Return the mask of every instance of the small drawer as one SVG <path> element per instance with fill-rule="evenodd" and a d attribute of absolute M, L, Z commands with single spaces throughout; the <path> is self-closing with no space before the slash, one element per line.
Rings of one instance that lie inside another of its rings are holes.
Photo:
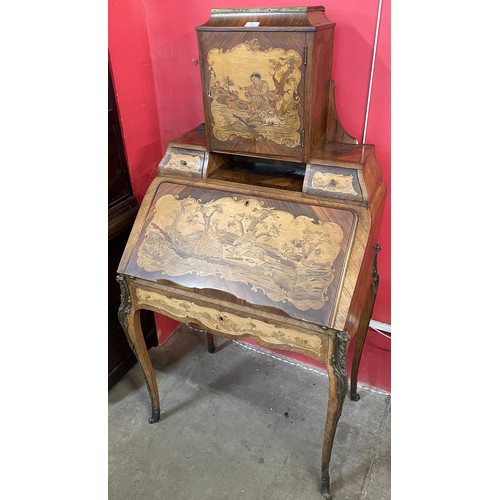
<path fill-rule="evenodd" d="M 359 170 L 352 168 L 347 168 L 335 166 L 315 165 L 307 164 L 303 187 L 303 192 L 310 194 L 325 196 L 341 199 L 363 201 L 364 198 L 358 175 Z"/>
<path fill-rule="evenodd" d="M 205 151 L 192 150 L 169 146 L 165 155 L 159 165 L 159 175 L 170 175 L 172 174 L 187 177 L 202 177 L 205 160 Z"/>

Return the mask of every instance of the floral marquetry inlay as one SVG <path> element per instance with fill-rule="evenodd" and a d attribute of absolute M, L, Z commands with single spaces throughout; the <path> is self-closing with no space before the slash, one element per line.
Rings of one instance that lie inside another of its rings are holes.
<path fill-rule="evenodd" d="M 146 229 L 143 241 L 138 251 L 137 265 L 148 272 L 159 272 L 170 277 L 192 274 L 200 276 L 210 276 L 247 285 L 255 292 L 259 290 L 274 302 L 290 303 L 300 310 L 321 309 L 329 299 L 327 291 L 334 278 L 334 262 L 341 249 L 340 245 L 344 237 L 343 230 L 337 223 L 316 221 L 310 217 L 294 215 L 286 211 L 264 206 L 260 201 L 250 198 L 239 200 L 235 198 L 225 197 L 203 203 L 191 197 L 180 199 L 170 194 L 160 196 L 156 203 L 153 217 Z"/>
<path fill-rule="evenodd" d="M 166 166 L 173 169 L 181 169 L 192 172 L 198 172 L 201 168 L 201 160 L 200 156 L 193 155 L 189 155 L 177 153 L 172 153 L 168 162 Z"/>
<path fill-rule="evenodd" d="M 210 73 L 209 94 L 211 98 L 210 108 L 213 118 L 213 134 L 219 141 L 226 141 L 236 136 L 247 139 L 255 139 L 261 136 L 278 144 L 294 148 L 301 143 L 298 87 L 302 77 L 301 71 L 302 57 L 296 50 L 287 50 L 280 48 L 262 50 L 256 38 L 248 42 L 239 44 L 227 51 L 217 48 L 210 50 L 207 56 L 207 60 Z"/>
<path fill-rule="evenodd" d="M 307 352 L 317 355 L 321 354 L 322 344 L 321 339 L 318 335 L 310 334 L 282 325 L 277 325 L 254 318 L 247 318 L 228 312 L 220 312 L 212 308 L 195 304 L 190 301 L 167 296 L 153 291 L 146 291 L 139 288 L 135 291 L 138 305 L 145 304 L 152 305 L 164 313 L 181 321 L 186 320 L 191 321 L 195 320 L 205 327 L 215 331 L 236 336 L 246 336 L 251 335 L 257 337 L 268 344 L 279 346 L 287 345 L 296 346 Z"/>
<path fill-rule="evenodd" d="M 358 195 L 353 186 L 353 175 L 344 175 L 333 173 L 325 173 L 316 171 L 312 179 L 312 189 L 318 189 L 330 192 Z"/>

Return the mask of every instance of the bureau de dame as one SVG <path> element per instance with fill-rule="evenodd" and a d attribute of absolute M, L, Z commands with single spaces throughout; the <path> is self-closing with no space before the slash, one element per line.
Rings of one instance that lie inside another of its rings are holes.
<path fill-rule="evenodd" d="M 210 19 L 197 30 L 205 122 L 170 142 L 142 203 L 117 272 L 122 294 L 119 318 L 144 374 L 152 402 L 151 424 L 160 420 L 160 401 L 155 376 L 141 330 L 139 314 L 145 308 L 184 323 L 195 324 L 207 332 L 209 352 L 214 352 L 213 336 L 252 339 L 265 346 L 303 353 L 325 364 L 329 377 L 319 490 L 325 498 L 331 498 L 329 467 L 335 433 L 347 389 L 346 352 L 350 340 L 356 335 L 350 392 L 351 399 L 358 400 L 357 379 L 359 364 L 378 286 L 377 254 L 380 249 L 377 240 L 386 190 L 372 145 L 360 144 L 342 128 L 335 108 L 332 63 L 335 24 L 326 17 L 324 7 L 308 7 L 240 9 L 212 9 Z"/>

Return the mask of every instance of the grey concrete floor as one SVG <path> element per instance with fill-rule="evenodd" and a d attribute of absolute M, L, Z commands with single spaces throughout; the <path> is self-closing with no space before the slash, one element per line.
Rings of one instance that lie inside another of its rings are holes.
<path fill-rule="evenodd" d="M 149 350 L 157 378 L 162 409 L 160 421 L 149 425 L 150 399 L 142 374 L 137 365 L 109 391 L 108 450 L 108 491 L 110 500 L 142 499 L 187 500 L 195 499 L 210 500 L 299 500 L 320 499 L 320 465 L 328 386 L 326 371 L 318 370 L 258 348 L 216 337 L 216 352 L 210 355 L 206 349 L 206 336 L 183 325 L 164 345 Z M 390 440 L 391 396 L 383 391 L 360 385 L 361 400 L 353 403 L 347 395 L 335 438 L 330 467 L 332 497 L 336 499 L 385 500 L 390 499 Z"/>

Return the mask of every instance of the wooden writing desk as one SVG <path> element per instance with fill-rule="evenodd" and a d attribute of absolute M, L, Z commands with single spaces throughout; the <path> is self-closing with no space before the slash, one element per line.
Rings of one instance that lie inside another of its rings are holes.
<path fill-rule="evenodd" d="M 318 70 L 314 63 L 314 54 L 332 46 L 334 25 L 325 18 L 323 7 L 287 9 L 213 9 L 211 21 L 198 28 L 207 122 L 169 143 L 156 177 L 145 195 L 117 272 L 122 294 L 119 318 L 145 376 L 152 403 L 151 424 L 160 419 L 160 401 L 156 380 L 141 329 L 139 310 L 144 309 L 163 314 L 180 322 L 197 324 L 208 333 L 209 350 L 213 352 L 213 334 L 229 338 L 251 338 L 265 346 L 303 353 L 325 364 L 329 377 L 329 389 L 321 468 L 321 493 L 329 499 L 329 466 L 335 432 L 347 390 L 346 352 L 350 339 L 357 334 L 351 377 L 351 399 L 360 399 L 356 391 L 359 363 L 377 289 L 377 238 L 386 190 L 372 145 L 360 145 L 343 130 L 335 111 L 330 68 Z M 291 32 L 293 43 L 306 43 L 304 52 L 281 49 Z M 228 82 L 250 79 L 255 81 L 237 93 Z M 259 81 L 270 67 L 273 71 L 273 84 L 262 85 Z M 292 102 L 278 95 L 288 87 Z M 261 22 L 250 34 L 245 26 L 249 23 Z M 321 97 L 313 98 L 315 89 L 321 89 Z M 308 56 L 309 68 L 303 63 Z"/>

